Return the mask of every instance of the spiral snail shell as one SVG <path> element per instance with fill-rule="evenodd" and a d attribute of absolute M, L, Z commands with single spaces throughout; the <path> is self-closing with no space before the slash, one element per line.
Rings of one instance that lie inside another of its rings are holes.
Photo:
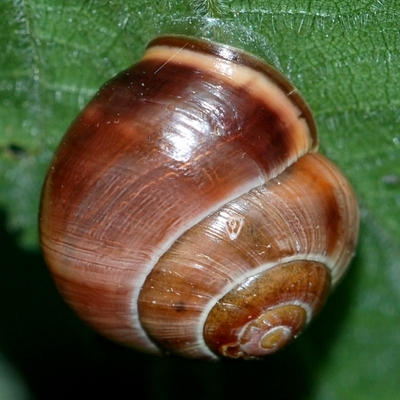
<path fill-rule="evenodd" d="M 43 189 L 40 216 L 41 244 L 46 262 L 62 295 L 83 320 L 112 340 L 149 352 L 172 352 L 195 358 L 214 359 L 223 356 L 234 358 L 258 357 L 277 351 L 295 338 L 321 308 L 328 294 L 342 276 L 354 253 L 358 232 L 358 206 L 352 188 L 337 168 L 323 156 L 314 153 L 319 145 L 312 113 L 299 93 L 285 77 L 260 59 L 232 47 L 181 36 L 165 36 L 154 39 L 148 46 L 141 61 L 119 74 L 104 85 L 73 123 L 62 140 L 51 164 Z"/>

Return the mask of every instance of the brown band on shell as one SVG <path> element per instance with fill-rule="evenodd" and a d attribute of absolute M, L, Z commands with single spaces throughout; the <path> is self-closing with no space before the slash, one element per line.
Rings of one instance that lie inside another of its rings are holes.
<path fill-rule="evenodd" d="M 236 63 L 257 72 L 270 78 L 289 99 L 301 112 L 301 117 L 305 119 L 309 128 L 313 143 L 311 151 L 315 151 L 318 147 L 317 131 L 314 119 L 311 111 L 305 100 L 297 89 L 287 78 L 287 77 L 265 61 L 253 55 L 242 50 L 222 44 L 196 38 L 177 35 L 172 35 L 168 36 L 161 36 L 153 40 L 148 44 L 147 49 L 159 46 L 169 47 L 177 49 L 186 49 L 198 54 L 201 53 L 214 56 L 227 61 Z"/>

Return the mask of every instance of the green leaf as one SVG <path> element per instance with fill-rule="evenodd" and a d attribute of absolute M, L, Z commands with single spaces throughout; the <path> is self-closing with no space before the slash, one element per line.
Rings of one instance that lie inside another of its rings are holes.
<path fill-rule="evenodd" d="M 19 375 L 14 369 L 0 353 L 0 400 L 27 400 L 31 399 L 23 381 Z"/>
<path fill-rule="evenodd" d="M 73 0 L 65 1 L 40 0 L 20 1 L 3 0 L 0 4 L 1 29 L 0 38 L 0 205 L 6 212 L 6 227 L 11 232 L 17 232 L 21 249 L 38 249 L 37 218 L 42 181 L 53 152 L 71 121 L 103 82 L 139 59 L 149 39 L 163 33 L 178 33 L 204 37 L 242 48 L 266 59 L 289 76 L 308 101 L 315 114 L 320 134 L 321 150 L 339 165 L 352 182 L 359 199 L 362 215 L 359 247 L 351 270 L 314 324 L 289 350 L 257 365 L 270 371 L 270 364 L 284 372 L 291 358 L 307 383 L 296 382 L 301 388 L 298 398 L 317 399 L 353 399 L 400 398 L 400 386 L 397 369 L 400 364 L 400 123 L 399 103 L 400 50 L 399 35 L 400 3 L 393 1 L 360 0 L 282 1 L 205 0 L 179 1 Z M 253 371 L 255 363 L 240 367 L 196 367 L 196 373 L 224 375 L 230 368 L 238 378 L 245 368 Z M 180 367 L 179 361 L 163 361 L 161 372 Z M 221 397 L 231 390 L 219 385 Z M 265 387 L 272 384 L 267 376 L 263 376 Z M 12 268 L 6 260 L 2 267 Z"/>

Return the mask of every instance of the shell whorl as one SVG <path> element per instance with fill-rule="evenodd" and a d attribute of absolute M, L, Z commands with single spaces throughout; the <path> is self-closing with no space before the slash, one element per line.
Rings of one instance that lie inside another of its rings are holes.
<path fill-rule="evenodd" d="M 230 202 L 204 219 L 182 235 L 159 261 L 147 278 L 139 302 L 142 311 L 144 328 L 155 337 L 162 338 L 162 347 L 196 357 L 208 355 L 203 339 L 203 328 L 211 310 L 217 302 L 224 303 L 226 309 L 232 309 L 233 305 L 222 299 L 233 290 L 239 290 L 243 297 L 243 290 L 240 285 L 248 286 L 257 277 L 257 290 L 253 290 L 253 295 L 259 297 L 262 292 L 268 300 L 258 306 L 258 311 L 246 309 L 242 305 L 237 307 L 246 314 L 246 326 L 269 308 L 274 308 L 280 303 L 302 305 L 306 311 L 305 319 L 291 338 L 299 333 L 301 329 L 318 311 L 323 304 L 331 286 L 336 284 L 344 272 L 352 255 L 355 244 L 353 233 L 346 228 L 357 222 L 356 215 L 347 193 L 351 188 L 335 166 L 319 154 L 305 155 L 276 178 Z M 240 219 L 242 226 L 234 239 L 229 233 L 229 219 Z M 277 278 L 265 280 L 265 287 L 259 283 L 258 275 L 278 268 L 280 273 L 273 272 Z M 192 283 L 196 281 L 196 289 L 189 293 Z M 190 301 L 182 302 L 182 292 Z M 201 280 L 194 280 L 201 270 Z M 247 356 L 238 350 L 237 357 Z M 181 338 L 175 335 L 180 330 Z M 168 332 L 172 334 L 170 344 Z M 270 295 L 272 285 L 274 296 Z M 295 286 L 303 280 L 303 285 Z M 240 330 L 235 326 L 232 330 Z M 294 269 L 296 274 L 289 272 Z"/>
<path fill-rule="evenodd" d="M 320 155 L 304 155 L 317 148 L 316 130 L 310 111 L 294 87 L 276 70 L 254 57 L 229 47 L 182 37 L 162 37 L 151 42 L 141 61 L 106 83 L 72 125 L 58 148 L 44 185 L 41 212 L 41 243 L 47 263 L 62 294 L 83 319 L 113 340 L 155 353 L 161 348 L 194 357 L 215 358 L 215 353 L 235 357 L 248 357 L 262 355 L 253 349 L 251 334 L 254 330 L 266 347 L 275 350 L 274 341 L 285 343 L 298 333 L 322 305 L 330 287 L 340 278 L 354 251 L 358 224 L 357 204 L 351 188 L 335 166 Z M 229 295 L 257 275 L 269 274 L 284 263 L 297 271 L 302 262 L 311 268 L 297 279 L 309 286 L 315 274 L 323 276 L 322 283 L 310 292 L 323 294 L 321 299 L 306 294 L 298 300 L 287 293 L 275 295 L 271 304 L 262 301 L 246 318 L 255 325 L 237 326 L 227 318 L 225 325 L 234 326 L 227 335 L 218 324 L 224 312 L 217 304 L 232 302 Z M 280 296 L 291 316 L 283 317 L 279 309 L 271 319 L 294 321 L 293 333 L 278 324 L 266 337 L 263 332 L 267 312 L 276 307 Z M 210 343 L 229 336 L 228 345 Z"/>

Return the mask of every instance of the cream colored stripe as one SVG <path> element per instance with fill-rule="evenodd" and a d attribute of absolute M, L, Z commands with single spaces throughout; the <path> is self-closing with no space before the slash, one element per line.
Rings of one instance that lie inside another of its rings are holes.
<path fill-rule="evenodd" d="M 142 61 L 158 60 L 165 62 L 154 72 L 155 76 L 160 70 L 171 62 L 191 68 L 203 70 L 236 87 L 241 88 L 257 98 L 265 104 L 267 108 L 278 115 L 280 120 L 285 121 L 287 129 L 296 140 L 296 147 L 302 154 L 307 151 L 312 145 L 312 140 L 309 128 L 304 118 L 299 118 L 301 111 L 275 83 L 265 75 L 249 67 L 233 62 L 219 58 L 215 56 L 189 50 L 184 48 L 178 49 L 174 47 L 160 46 L 154 46 L 145 51 Z"/>

